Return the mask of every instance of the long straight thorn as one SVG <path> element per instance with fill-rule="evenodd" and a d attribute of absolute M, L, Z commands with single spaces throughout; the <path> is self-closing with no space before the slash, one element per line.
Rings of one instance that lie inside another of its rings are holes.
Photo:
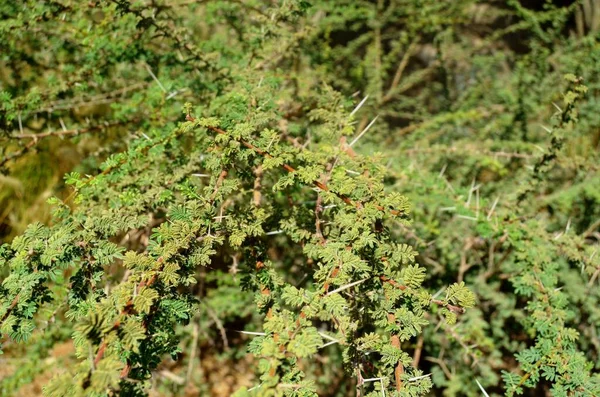
<path fill-rule="evenodd" d="M 552 103 L 560 113 L 564 112 L 562 110 L 556 103 L 552 102 Z"/>
<path fill-rule="evenodd" d="M 369 96 L 370 95 L 366 95 L 363 99 L 354 109 L 350 114 L 349 117 L 353 116 L 364 104 L 368 98 Z"/>
<path fill-rule="evenodd" d="M 499 200 L 499 195 L 495 200 L 490 210 L 487 215 L 487 220 L 491 220 L 490 219 L 497 205 Z"/>
<path fill-rule="evenodd" d="M 237 331 L 237 332 L 248 335 L 264 336 L 267 334 L 263 332 L 258 332 L 242 331 Z"/>
<path fill-rule="evenodd" d="M 465 204 L 465 207 L 469 207 L 470 205 L 471 200 L 473 191 L 474 191 L 475 181 L 475 177 L 473 177 L 471 187 L 469 191 L 468 198 Z"/>
<path fill-rule="evenodd" d="M 326 294 L 326 296 L 328 296 L 338 292 L 340 292 L 347 289 L 359 284 L 363 283 L 363 282 L 367 281 L 367 279 L 363 279 L 358 281 L 357 281 L 347 284 L 336 289 Z"/>
<path fill-rule="evenodd" d="M 154 74 L 149 66 L 150 65 L 145 65 L 147 70 L 151 76 L 163 91 L 164 92 L 166 93 L 167 91 L 165 88 L 158 79 L 156 75 Z"/>
<path fill-rule="evenodd" d="M 19 130 L 22 135 L 23 133 L 23 128 L 22 123 L 21 112 L 18 113 L 18 118 Z"/>
<path fill-rule="evenodd" d="M 371 127 L 375 122 L 378 119 L 379 115 L 377 115 L 367 126 L 349 145 L 350 147 L 354 145 Z"/>
<path fill-rule="evenodd" d="M 483 387 L 477 379 L 475 379 L 477 384 L 484 395 L 485 397 L 489 397 L 488 393 L 487 393 Z"/>

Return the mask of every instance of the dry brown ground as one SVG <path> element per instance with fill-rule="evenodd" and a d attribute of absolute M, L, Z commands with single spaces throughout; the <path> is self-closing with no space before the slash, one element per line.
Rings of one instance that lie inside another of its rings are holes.
<path fill-rule="evenodd" d="M 214 355 L 209 355 L 202 357 L 201 368 L 195 367 L 196 377 L 196 383 L 208 386 L 210 396 L 221 397 L 228 397 L 242 386 L 251 387 L 255 384 L 254 376 L 255 362 L 251 356 L 247 355 L 238 361 L 224 360 Z M 42 396 L 42 388 L 63 368 L 75 362 L 74 351 L 72 340 L 55 345 L 48 358 L 43 361 L 44 368 L 40 374 L 35 377 L 33 381 L 19 388 L 13 396 L 33 397 Z M 184 379 L 186 369 L 176 365 L 171 368 L 158 368 L 155 378 L 159 383 L 170 375 Z M 13 374 L 17 366 L 10 357 L 4 356 L 0 362 L 0 380 Z M 206 395 L 206 391 L 202 392 L 196 384 L 188 383 L 178 396 L 193 397 Z M 166 395 L 164 392 L 152 391 L 150 397 L 172 396 L 171 392 Z"/>

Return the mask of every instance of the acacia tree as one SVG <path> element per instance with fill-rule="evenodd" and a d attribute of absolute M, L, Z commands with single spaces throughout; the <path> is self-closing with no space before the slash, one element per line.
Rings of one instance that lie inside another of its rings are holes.
<path fill-rule="evenodd" d="M 344 139 L 353 134 L 352 116 L 347 113 L 349 102 L 327 87 L 302 95 L 302 102 L 315 104 L 301 110 L 306 114 L 285 128 L 303 135 L 310 131 L 311 141 L 301 145 L 283 132 L 280 123 L 285 117 L 278 100 L 293 93 L 293 84 L 260 66 L 257 72 L 229 71 L 227 87 L 199 106 L 184 105 L 185 120 L 142 132 L 140 137 L 128 141 L 123 152 L 109 156 L 100 166 L 101 173 L 85 177 L 73 171 L 64 180 L 74 191 L 64 201 L 53 197 L 54 217 L 50 228 L 36 223 L 2 249 L 2 261 L 11 271 L 2 284 L 2 331 L 16 341 L 26 341 L 36 330 L 36 322 L 53 321 L 56 310 L 64 310 L 64 321 L 74 322 L 73 340 L 80 363 L 54 379 L 45 390 L 48 395 L 144 394 L 151 374 L 165 354 L 177 355 L 179 348 L 175 325 L 190 322 L 196 301 L 192 290 L 199 267 L 210 265 L 232 255 L 239 257 L 236 272 L 242 280 L 240 287 L 254 291 L 257 308 L 264 316 L 263 335 L 254 339 L 249 349 L 260 359 L 261 393 L 271 389 L 278 394 L 314 395 L 314 380 L 306 379 L 299 365 L 332 340 L 343 346 L 344 359 L 359 388 L 423 394 L 432 386 L 429 378 L 410 364 L 412 359 L 402 348 L 402 343 L 417 335 L 427 321 L 423 316 L 434 306 L 453 323 L 457 314 L 474 304 L 474 296 L 461 284 L 450 285 L 442 299 L 435 299 L 421 286 L 426 270 L 413 263 L 416 252 L 393 237 L 389 230 L 408 220 L 408 203 L 402 195 L 384 192 L 382 181 L 385 171 L 377 156 L 356 156 Z M 165 30 L 125 1 L 103 7 L 104 20 L 118 15 L 120 24 Z M 130 250 L 118 243 L 144 228 L 153 228 L 147 241 Z M 256 45 L 255 52 L 266 50 L 281 38 L 276 30 Z M 295 3 L 276 10 L 291 21 L 296 19 Z M 261 58 L 254 54 L 243 59 L 253 70 Z M 105 271 L 116 264 L 127 271 L 120 277 Z M 171 94 L 166 89 L 160 94 L 163 102 Z M 176 40 L 183 49 L 188 49 L 195 61 L 194 51 Z M 211 69 L 213 64 L 197 57 Z"/>
<path fill-rule="evenodd" d="M 435 385 L 447 395 L 473 395 L 485 388 L 511 395 L 552 389 L 553 395 L 598 395 L 598 377 L 593 375 L 594 353 L 586 353 L 595 331 L 593 320 L 595 292 L 577 309 L 577 290 L 592 285 L 598 273 L 589 237 L 553 235 L 558 218 L 539 219 L 538 196 L 569 180 L 564 153 L 577 123 L 594 126 L 594 119 L 577 114 L 587 90 L 581 78 L 568 74 L 565 79 L 537 66 L 575 8 L 550 8 L 537 13 L 511 1 L 517 21 L 487 38 L 488 42 L 513 30 L 532 31 L 532 50 L 515 65 L 515 89 L 494 78 L 503 61 L 452 36 L 467 29 L 474 4 L 459 1 L 447 10 L 434 1 L 325 2 L 283 1 L 172 2 L 111 0 L 85 3 L 64 0 L 1 4 L 0 44 L 7 49 L 2 80 L 0 166 L 9 178 L 31 176 L 31 159 L 59 159 L 67 149 L 81 158 L 76 171 L 69 171 L 51 199 L 52 219 L 30 225 L 0 249 L 0 330 L 7 355 L 27 354 L 27 362 L 1 383 L 2 394 L 10 394 L 34 377 L 52 345 L 72 338 L 77 360 L 59 371 L 44 389 L 46 395 L 143 395 L 154 392 L 182 393 L 184 384 L 199 383 L 198 339 L 221 340 L 216 350 L 228 351 L 231 335 L 245 326 L 258 377 L 253 387 L 240 389 L 237 395 L 426 395 Z M 558 84 L 565 93 L 550 121 L 540 110 L 551 139 L 533 140 L 527 118 L 534 104 L 558 93 Z M 565 61 L 568 67 L 591 76 L 592 92 L 597 86 L 590 64 Z M 487 191 L 475 184 L 485 172 L 497 181 Z M 595 173 L 592 157 L 577 161 L 580 172 Z M 167 363 L 175 361 L 179 375 L 160 378 Z M 498 204 L 482 196 L 503 191 L 510 198 Z M 499 143 L 490 143 L 489 124 L 502 132 Z M 568 48 L 573 59 L 585 58 L 590 51 Z M 496 26 L 508 12 L 500 7 L 490 24 Z M 229 362 L 247 347 L 237 341 Z M 470 130 L 484 131 L 478 141 L 464 133 Z M 473 59 L 470 69 L 462 64 L 465 52 Z M 403 147 L 389 146 L 410 134 Z M 530 161 L 532 170 L 522 170 L 521 161 Z"/>
<path fill-rule="evenodd" d="M 474 297 L 461 283 L 449 286 L 443 299 L 435 299 L 421 287 L 426 271 L 413 263 L 416 253 L 407 245 L 396 242 L 389 231 L 394 221 L 406 223 L 408 206 L 404 196 L 383 193 L 383 169 L 374 158 L 359 157 L 338 144 L 341 138 L 353 132 L 348 123 L 352 120 L 340 107 L 341 97 L 326 88 L 318 97 L 327 104 L 310 111 L 308 124 L 315 147 L 296 147 L 283 139 L 273 127 L 280 118 L 274 102 L 281 85 L 275 80 L 261 75 L 262 81 L 241 79 L 219 103 L 198 111 L 220 117 L 194 117 L 192 104 L 185 105 L 186 120 L 172 130 L 159 130 L 129 143 L 127 151 L 110 157 L 102 165 L 100 175 L 84 177 L 72 172 L 65 180 L 75 191 L 67 200 L 52 199 L 56 209 L 53 227 L 34 225 L 3 249 L 2 256 L 12 272 L 3 282 L 3 331 L 18 341 L 27 339 L 35 328 L 33 317 L 46 302 L 60 303 L 59 297 L 66 294 L 66 318 L 76 322 L 73 338 L 82 364 L 56 379 L 46 390 L 49 395 L 104 393 L 110 389 L 125 393 L 141 393 L 150 374 L 165 354 L 177 354 L 178 348 L 174 325 L 190 319 L 194 301 L 189 288 L 194 282 L 197 269 L 216 260 L 217 253 L 242 253 L 239 268 L 244 287 L 256 291 L 256 304 L 264 316 L 264 336 L 255 339 L 249 349 L 261 358 L 262 388 L 291 389 L 293 394 L 310 395 L 314 392 L 311 381 L 305 381 L 297 361 L 311 357 L 329 339 L 346 346 L 343 354 L 362 388 L 365 376 L 380 378 L 384 389 L 422 393 L 430 388 L 430 380 L 410 365 L 411 357 L 401 349 L 401 343 L 417 335 L 427 321 L 423 315 L 434 304 L 453 323 L 457 314 L 474 304 Z M 158 222 L 143 252 L 127 251 L 110 240 L 147 226 L 149 221 Z M 127 273 L 116 286 L 106 287 L 105 267 L 120 260 Z M 293 282 L 297 270 L 306 274 L 300 285 Z M 239 113 L 228 112 L 228 103 L 238 104 Z M 62 275 L 69 268 L 75 273 L 69 280 Z M 362 369 L 370 361 L 371 370 Z M 67 205 L 73 199 L 74 209 Z"/>

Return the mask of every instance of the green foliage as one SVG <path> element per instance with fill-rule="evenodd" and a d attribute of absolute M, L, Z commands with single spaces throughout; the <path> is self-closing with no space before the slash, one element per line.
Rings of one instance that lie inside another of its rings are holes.
<path fill-rule="evenodd" d="M 6 242 L 0 249 L 0 330 L 5 358 L 19 367 L 0 380 L 0 395 L 15 395 L 49 367 L 53 347 L 71 339 L 74 351 L 43 387 L 46 396 L 164 395 L 211 394 L 202 366 L 206 349 L 229 364 L 240 361 L 246 350 L 252 355 L 253 386 L 239 386 L 234 396 L 373 396 L 474 395 L 600 396 L 598 254 L 600 206 L 598 90 L 600 86 L 597 12 L 588 1 L 560 7 L 549 1 L 538 7 L 525 2 L 425 1 L 145 1 L 109 0 L 89 1 L 29 1 L 0 3 L 0 234 Z"/>

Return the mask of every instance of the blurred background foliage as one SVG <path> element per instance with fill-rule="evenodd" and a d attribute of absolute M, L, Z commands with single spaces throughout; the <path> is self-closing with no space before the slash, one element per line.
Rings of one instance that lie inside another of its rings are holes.
<path fill-rule="evenodd" d="M 0 241 L 8 242 L 33 221 L 49 222 L 49 196 L 67 197 L 62 175 L 73 170 L 93 175 L 107 155 L 122 150 L 130 139 L 177 122 L 185 101 L 216 102 L 226 86 L 245 70 L 244 58 L 261 60 L 253 73 L 272 69 L 291 82 L 289 100 L 281 100 L 280 133 L 301 143 L 312 139 L 301 130 L 287 127 L 316 107 L 314 92 L 327 85 L 362 105 L 357 113 L 356 132 L 371 126 L 352 151 L 386 156 L 389 170 L 387 188 L 411 197 L 412 226 L 398 225 L 397 233 L 419 250 L 418 262 L 428 269 L 428 284 L 433 290 L 456 280 L 465 282 L 478 296 L 478 305 L 452 327 L 432 318 L 422 337 L 406 346 L 421 369 L 432 375 L 436 396 L 481 395 L 476 378 L 490 395 L 511 394 L 520 390 L 527 395 L 595 395 L 555 385 L 556 374 L 536 376 L 537 354 L 557 336 L 540 324 L 538 302 L 545 302 L 546 320 L 559 327 L 576 330 L 579 336 L 566 350 L 583 360 L 580 368 L 597 372 L 600 367 L 600 319 L 598 279 L 600 272 L 600 155 L 600 1 L 558 1 L 314 0 L 300 3 L 306 15 L 292 23 L 273 11 L 286 1 L 232 0 L 48 1 L 0 1 Z M 198 276 L 203 280 L 198 294 L 206 304 L 199 307 L 200 327 L 180 329 L 185 346 L 193 333 L 200 334 L 203 373 L 192 383 L 182 383 L 187 357 L 164 364 L 156 381 L 161 395 L 229 395 L 240 386 L 254 385 L 252 362 L 245 355 L 247 337 L 233 331 L 261 324 L 252 311 L 252 297 L 239 292 L 238 282 L 218 268 Z M 0 392 L 10 396 L 44 378 L 57 361 L 69 361 L 69 328 L 54 329 L 52 338 L 35 338 L 26 346 L 8 347 L 2 361 Z M 346 396 L 353 389 L 333 354 L 324 356 L 315 374 L 321 395 Z M 563 96 L 569 85 L 566 74 L 588 87 L 567 121 L 555 118 L 574 102 Z M 266 40 L 274 29 L 282 38 L 274 43 Z M 502 370 L 518 374 L 516 379 L 501 378 Z M 540 279 L 546 291 L 528 289 Z"/>

